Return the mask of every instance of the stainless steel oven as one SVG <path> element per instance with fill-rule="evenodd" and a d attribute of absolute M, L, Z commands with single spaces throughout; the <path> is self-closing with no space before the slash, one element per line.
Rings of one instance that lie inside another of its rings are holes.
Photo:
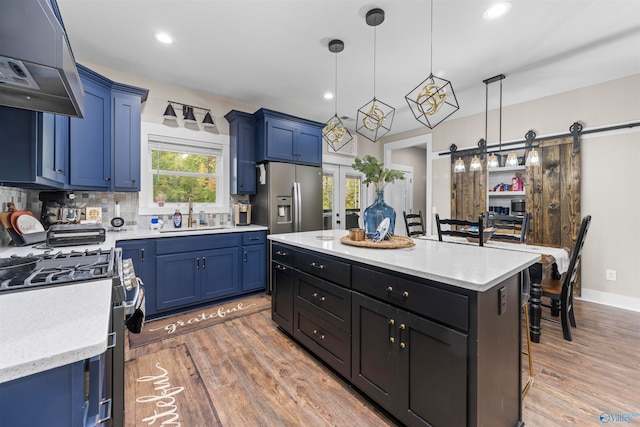
<path fill-rule="evenodd" d="M 27 258 L 38 259 L 34 269 L 29 272 L 0 281 L 0 291 L 20 291 L 46 286 L 62 286 L 66 284 L 97 280 L 112 280 L 111 310 L 108 335 L 109 342 L 107 351 L 84 362 L 85 370 L 85 389 L 86 405 L 84 426 L 111 426 L 120 427 L 124 425 L 124 350 L 125 326 L 133 332 L 139 332 L 144 320 L 144 291 L 142 282 L 136 278 L 131 260 L 122 260 L 122 252 L 118 247 L 106 250 L 56 252 L 52 251 L 39 254 L 29 254 Z M 16 261 L 26 257 L 14 257 Z"/>

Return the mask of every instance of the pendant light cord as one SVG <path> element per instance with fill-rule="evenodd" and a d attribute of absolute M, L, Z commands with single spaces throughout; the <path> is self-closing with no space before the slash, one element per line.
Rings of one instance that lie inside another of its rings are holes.
<path fill-rule="evenodd" d="M 432 66 L 433 62 L 433 0 L 431 0 L 430 3 L 430 76 L 433 76 L 433 70 Z"/>
<path fill-rule="evenodd" d="M 337 84 L 338 78 L 338 60 L 337 58 L 338 52 L 335 52 L 335 86 L 334 84 L 335 92 L 335 99 L 334 104 L 335 114 L 337 117 L 337 110 L 338 90 L 338 82 Z"/>
<path fill-rule="evenodd" d="M 499 115 L 499 144 L 501 150 L 501 141 L 502 121 L 502 79 L 501 78 L 500 83 L 500 96 Z"/>
<path fill-rule="evenodd" d="M 485 143 L 489 144 L 488 143 L 488 93 L 488 83 L 485 83 L 485 93 L 486 91 L 485 98 Z"/>
<path fill-rule="evenodd" d="M 374 44 L 373 65 L 373 93 L 374 101 L 376 98 L 376 32 L 377 26 L 378 25 L 374 26 Z"/>

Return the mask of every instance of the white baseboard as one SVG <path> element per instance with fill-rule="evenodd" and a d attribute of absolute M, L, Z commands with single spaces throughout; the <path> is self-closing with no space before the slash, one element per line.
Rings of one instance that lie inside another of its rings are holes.
<path fill-rule="evenodd" d="M 640 298 L 629 297 L 627 296 L 583 288 L 581 291 L 581 296 L 575 298 L 582 300 L 602 304 L 633 311 L 640 312 Z"/>

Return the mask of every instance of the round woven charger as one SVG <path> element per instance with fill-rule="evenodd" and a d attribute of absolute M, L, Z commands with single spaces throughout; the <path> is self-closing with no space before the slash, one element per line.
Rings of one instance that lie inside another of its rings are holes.
<path fill-rule="evenodd" d="M 372 240 L 367 238 L 363 241 L 355 241 L 350 239 L 348 234 L 340 239 L 341 243 L 353 246 L 370 248 L 381 249 L 389 249 L 406 248 L 410 247 L 415 246 L 413 239 L 403 236 L 392 236 L 391 239 L 382 241 L 377 243 Z"/>

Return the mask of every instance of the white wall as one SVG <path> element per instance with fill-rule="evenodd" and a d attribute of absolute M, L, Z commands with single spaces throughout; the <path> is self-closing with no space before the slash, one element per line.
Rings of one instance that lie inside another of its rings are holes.
<path fill-rule="evenodd" d="M 581 179 L 581 215 L 592 214 L 592 224 L 585 244 L 582 269 L 582 298 L 640 311 L 640 227 L 637 220 L 640 210 L 640 192 L 637 187 L 637 172 L 640 168 L 640 127 L 628 130 L 588 135 L 581 137 L 582 162 Z M 566 133 L 573 122 L 580 121 L 586 129 L 640 120 L 640 74 L 593 86 L 503 108 L 502 141 L 522 140 L 527 130 L 534 130 L 538 136 Z M 433 152 L 447 151 L 450 144 L 455 144 L 461 149 L 475 147 L 478 140 L 484 136 L 484 113 L 472 116 L 447 120 L 432 130 Z M 450 215 L 450 156 L 436 156 L 432 166 L 432 205 L 443 215 Z M 489 111 L 489 145 L 497 142 L 498 111 Z M 385 139 L 385 143 L 428 133 L 430 129 L 424 128 Z M 605 281 L 606 269 L 617 270 L 617 282 Z"/>

